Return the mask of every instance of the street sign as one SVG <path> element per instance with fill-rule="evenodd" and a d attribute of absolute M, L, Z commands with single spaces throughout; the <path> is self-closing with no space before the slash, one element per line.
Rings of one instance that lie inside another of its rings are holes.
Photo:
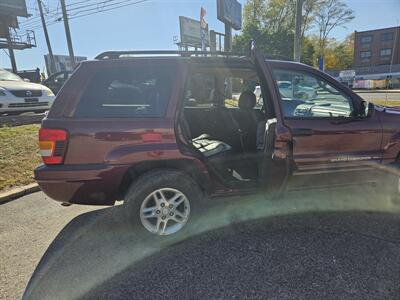
<path fill-rule="evenodd" d="M 0 15 L 0 38 L 6 38 L 8 34 L 9 31 L 9 27 L 16 28 L 18 28 L 18 21 L 16 16 L 10 16 Z"/>
<path fill-rule="evenodd" d="M 65 71 L 73 71 L 73 67 L 74 68 L 68 55 L 53 55 L 54 57 L 56 72 Z M 47 55 L 44 55 L 46 67 L 47 71 L 51 70 L 50 65 L 50 58 L 49 54 L 45 54 Z M 87 57 L 77 56 L 75 56 L 75 60 L 76 64 L 82 61 L 88 60 L 87 59 Z"/>
<path fill-rule="evenodd" d="M 201 33 L 200 21 L 185 17 L 181 16 L 179 17 L 180 25 L 180 32 L 181 44 L 183 45 L 195 47 L 201 47 L 202 44 Z M 205 39 L 205 45 L 208 46 L 209 44 L 209 38 L 208 29 L 205 33 L 204 41 Z"/>
<path fill-rule="evenodd" d="M 25 0 L 0 0 L 0 13 L 1 15 L 14 16 L 28 17 L 27 9 Z"/>
<path fill-rule="evenodd" d="M 340 70 L 339 77 L 342 79 L 355 79 L 353 78 L 357 75 L 356 74 L 355 70 L 342 70 L 341 72 Z"/>
<path fill-rule="evenodd" d="M 238 1 L 234 0 L 217 0 L 217 18 L 224 23 L 231 26 L 232 28 L 236 30 L 240 30 L 242 27 L 242 6 Z"/>

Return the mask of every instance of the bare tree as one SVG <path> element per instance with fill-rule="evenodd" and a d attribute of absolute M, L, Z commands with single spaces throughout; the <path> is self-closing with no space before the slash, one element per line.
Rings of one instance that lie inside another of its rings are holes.
<path fill-rule="evenodd" d="M 303 4 L 302 29 L 301 27 L 301 40 L 303 41 L 305 34 L 305 32 L 312 28 L 314 25 L 315 16 L 314 16 L 317 5 L 319 0 L 305 0 Z"/>
<path fill-rule="evenodd" d="M 323 55 L 330 32 L 335 28 L 340 26 L 345 27 L 345 24 L 351 21 L 354 17 L 354 13 L 345 3 L 340 0 L 322 0 L 317 4 L 318 8 L 315 13 L 315 23 L 318 29 L 319 34 L 318 45 L 318 54 Z"/>

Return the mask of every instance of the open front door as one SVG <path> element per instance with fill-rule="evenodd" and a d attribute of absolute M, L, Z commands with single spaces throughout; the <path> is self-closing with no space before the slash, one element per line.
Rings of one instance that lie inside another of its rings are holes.
<path fill-rule="evenodd" d="M 283 114 L 280 102 L 279 91 L 277 87 L 273 76 L 272 69 L 268 61 L 266 61 L 265 57 L 255 46 L 254 41 L 252 41 L 250 47 L 250 57 L 260 78 L 264 105 L 266 112 L 267 119 L 264 128 L 259 128 L 259 135 L 264 130 L 264 143 L 263 148 L 265 156 L 261 163 L 263 164 L 262 168 L 263 172 L 261 180 L 265 182 L 267 189 L 278 193 L 282 191 L 291 173 L 291 151 L 290 147 L 291 139 L 291 134 L 287 127 L 284 126 L 283 119 Z"/>

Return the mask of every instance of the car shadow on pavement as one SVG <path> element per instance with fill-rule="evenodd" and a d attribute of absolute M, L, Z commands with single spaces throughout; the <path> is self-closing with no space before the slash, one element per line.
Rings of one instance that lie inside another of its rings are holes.
<path fill-rule="evenodd" d="M 342 192 L 318 193 L 267 201 L 262 195 L 243 197 L 212 199 L 200 216 L 192 217 L 190 229 L 182 233 L 165 237 L 158 237 L 127 224 L 123 205 L 116 206 L 83 214 L 75 218 L 62 230 L 44 255 L 33 275 L 22 299 L 133 298 L 195 298 L 250 297 L 309 298 L 314 287 L 321 292 L 329 292 L 322 286 L 325 279 L 327 288 L 337 288 L 345 297 L 366 289 L 371 280 L 378 280 L 379 286 L 374 286 L 377 296 L 385 298 L 400 294 L 398 285 L 400 262 L 400 208 L 384 196 L 355 197 L 353 192 Z M 305 276 L 306 284 L 298 278 L 292 283 L 284 281 L 284 276 L 293 277 L 293 273 L 299 272 Z M 336 257 L 343 257 L 340 266 L 344 269 L 328 273 Z M 259 279 L 266 280 L 265 276 L 257 276 L 257 272 L 261 274 L 269 274 L 269 288 L 261 288 Z M 375 276 L 360 277 L 358 272 L 370 272 L 374 268 L 381 271 Z M 250 289 L 235 289 L 233 283 L 237 281 L 237 287 L 241 286 L 240 280 L 250 285 Z M 276 270 L 279 265 L 283 273 L 276 277 L 267 270 Z M 347 282 L 353 271 L 357 273 L 354 278 L 360 282 Z M 249 254 L 250 261 L 244 259 L 238 269 L 241 257 Z M 356 267 L 344 264 L 354 259 Z M 207 278 L 212 276 L 216 280 L 213 286 Z M 158 272 L 166 276 L 165 280 L 154 274 Z M 287 288 L 288 293 L 284 295 L 280 285 Z M 144 283 L 154 287 L 152 294 Z M 370 266 L 365 270 L 356 263 Z M 285 253 L 275 259 L 274 253 Z M 234 272 L 239 272 L 238 277 L 230 277 Z M 317 280 L 313 273 L 323 276 Z M 252 279 L 253 285 L 248 282 L 249 275 Z M 330 291 L 331 297 L 335 296 L 335 291 Z M 311 268 L 301 269 L 303 264 Z M 290 296 L 291 289 L 297 293 Z M 257 266 L 251 265 L 258 259 Z M 185 256 L 175 256 L 181 252 Z M 262 268 L 254 273 L 255 268 Z M 383 272 L 382 265 L 388 273 Z M 222 264 L 228 258 L 229 262 Z"/>

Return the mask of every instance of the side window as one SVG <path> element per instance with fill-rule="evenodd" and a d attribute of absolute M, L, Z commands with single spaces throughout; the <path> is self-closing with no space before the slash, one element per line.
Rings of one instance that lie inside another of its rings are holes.
<path fill-rule="evenodd" d="M 239 107 L 239 99 L 241 94 L 246 91 L 249 91 L 255 94 L 256 98 L 255 108 L 261 109 L 263 104 L 259 80 L 256 74 L 253 70 L 245 69 L 232 69 L 227 68 L 223 69 L 206 69 L 193 73 L 190 77 L 186 86 L 184 101 L 184 107 L 203 107 L 224 106 L 228 108 L 234 108 Z"/>
<path fill-rule="evenodd" d="M 191 76 L 187 84 L 185 92 L 184 107 L 211 107 L 215 105 L 216 101 L 216 76 L 208 73 L 195 73 L 191 75 Z"/>
<path fill-rule="evenodd" d="M 312 74 L 289 70 L 275 69 L 274 75 L 281 97 L 282 106 L 285 117 L 289 118 L 293 117 L 298 118 L 310 118 L 333 117 L 347 117 L 351 116 L 353 109 L 351 99 L 326 81 L 320 77 L 316 76 Z"/>
<path fill-rule="evenodd" d="M 228 108 L 233 107 L 239 107 L 239 101 L 240 95 L 244 92 L 252 92 L 256 97 L 255 109 L 256 108 L 262 109 L 262 98 L 260 84 L 258 79 L 255 73 L 247 71 L 243 71 L 241 75 L 239 70 L 235 74 L 224 76 L 224 106 Z"/>
<path fill-rule="evenodd" d="M 65 74 L 63 73 L 61 73 L 59 74 L 53 78 L 53 82 L 61 83 L 65 81 L 65 77 L 64 79 Z"/>
<path fill-rule="evenodd" d="M 117 118 L 122 117 L 126 118 L 133 117 L 159 117 L 165 114 L 170 96 L 174 77 L 172 68 L 158 66 L 155 68 L 143 67 L 125 68 L 116 68 L 99 70 L 91 80 L 78 105 L 75 112 L 76 117 L 88 118 L 103 117 Z"/>

